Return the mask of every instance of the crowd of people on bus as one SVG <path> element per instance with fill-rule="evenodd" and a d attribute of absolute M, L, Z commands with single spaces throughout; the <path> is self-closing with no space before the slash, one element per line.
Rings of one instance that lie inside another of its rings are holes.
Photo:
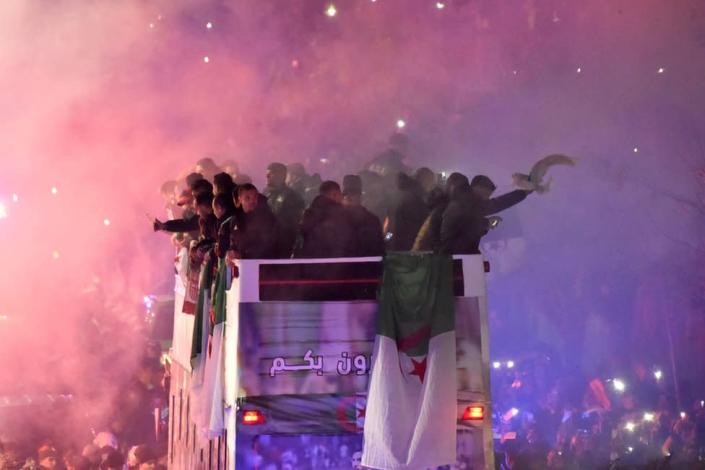
<path fill-rule="evenodd" d="M 191 261 L 211 256 L 230 259 L 323 258 L 381 256 L 387 251 L 427 251 L 452 254 L 478 254 L 481 238 L 501 220 L 495 214 L 522 201 L 531 191 L 518 189 L 494 198 L 495 185 L 488 176 L 478 175 L 471 179 L 460 173 L 452 173 L 446 178 L 425 167 L 412 171 L 402 163 L 403 155 L 390 149 L 358 174 L 344 175 L 342 185 L 333 180 L 322 181 L 318 174 L 308 175 L 301 164 L 270 163 L 267 168 L 265 188 L 260 191 L 247 176 L 233 172 L 222 171 L 210 157 L 200 160 L 182 182 L 170 181 L 163 185 L 162 192 L 171 220 L 153 220 L 153 230 L 174 233 L 177 246 L 189 248 Z M 181 217 L 174 217 L 178 209 Z"/>

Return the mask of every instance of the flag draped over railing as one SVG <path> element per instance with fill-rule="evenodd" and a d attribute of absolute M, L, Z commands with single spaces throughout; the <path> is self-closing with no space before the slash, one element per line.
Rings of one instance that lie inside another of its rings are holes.
<path fill-rule="evenodd" d="M 364 428 L 363 466 L 385 470 L 434 468 L 455 463 L 456 449 L 457 396 L 454 305 L 452 260 L 450 256 L 428 254 L 390 253 L 384 259 L 384 273 L 379 299 L 378 319 Z"/>
<path fill-rule="evenodd" d="M 193 419 L 202 434 L 210 438 L 222 434 L 223 427 L 223 356 L 222 356 L 226 310 L 225 300 L 228 281 L 228 269 L 225 259 L 210 259 L 202 268 L 198 300 L 196 305 L 191 356 L 192 371 L 191 382 L 191 407 Z M 213 275 L 215 262 L 218 261 L 215 279 Z"/>

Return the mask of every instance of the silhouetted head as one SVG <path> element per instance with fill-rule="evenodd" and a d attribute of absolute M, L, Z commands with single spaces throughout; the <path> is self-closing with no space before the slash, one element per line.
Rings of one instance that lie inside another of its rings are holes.
<path fill-rule="evenodd" d="M 319 190 L 319 194 L 325 197 L 338 203 L 342 203 L 343 196 L 341 190 L 340 186 L 336 181 L 327 180 L 320 184 Z"/>

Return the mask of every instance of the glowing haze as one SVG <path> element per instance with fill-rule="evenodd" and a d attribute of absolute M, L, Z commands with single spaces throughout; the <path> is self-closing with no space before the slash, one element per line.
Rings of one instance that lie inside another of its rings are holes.
<path fill-rule="evenodd" d="M 514 171 L 526 171 L 537 157 L 557 151 L 579 157 L 578 168 L 556 170 L 553 192 L 533 197 L 506 215 L 508 241 L 485 247 L 496 269 L 492 277 L 493 347 L 501 352 L 510 339 L 526 344 L 545 342 L 564 353 L 575 347 L 573 360 L 588 366 L 634 348 L 648 360 L 661 360 L 664 344 L 661 322 L 673 312 L 702 311 L 703 210 L 705 79 L 705 8 L 698 0 L 678 2 L 600 0 L 571 5 L 555 1 L 496 2 L 455 0 L 442 3 L 417 0 L 340 1 L 334 5 L 316 0 L 274 1 L 82 1 L 3 0 L 0 4 L 0 260 L 0 393 L 67 391 L 92 396 L 100 412 L 109 412 L 111 399 L 130 372 L 143 339 L 137 334 L 145 310 L 140 301 L 145 294 L 168 291 L 172 278 L 168 237 L 152 233 L 144 213 L 162 215 L 159 185 L 184 173 L 199 158 L 233 159 L 259 183 L 267 161 L 301 162 L 331 178 L 359 169 L 401 126 L 411 141 L 410 163 L 438 170 L 488 174 L 505 190 Z M 89 312 L 116 326 L 114 342 L 86 351 Z M 703 324 L 684 325 L 681 317 L 672 321 L 681 342 L 680 359 L 694 351 L 699 341 L 683 332 Z"/>

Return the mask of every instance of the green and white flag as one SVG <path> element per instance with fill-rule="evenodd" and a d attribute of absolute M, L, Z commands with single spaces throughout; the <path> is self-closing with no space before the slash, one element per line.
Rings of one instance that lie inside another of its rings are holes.
<path fill-rule="evenodd" d="M 205 426 L 206 434 L 209 439 L 222 435 L 224 427 L 223 407 L 224 393 L 224 383 L 223 379 L 224 369 L 224 339 L 226 312 L 226 290 L 229 283 L 229 269 L 224 258 L 219 258 L 217 273 L 213 287 L 211 318 L 212 323 L 208 347 L 203 386 L 206 393 L 204 400 L 207 412 Z"/>
<path fill-rule="evenodd" d="M 200 270 L 199 290 L 195 307 L 195 314 L 191 350 L 191 368 L 192 366 L 190 389 L 190 411 L 193 420 L 199 427 L 203 427 L 207 421 L 206 417 L 210 411 L 204 404 L 204 397 L 207 393 L 204 388 L 204 384 L 210 336 L 209 332 L 210 326 L 211 296 L 213 261 L 209 260 Z"/>
<path fill-rule="evenodd" d="M 456 463 L 457 397 L 455 327 L 452 260 L 450 256 L 444 255 L 401 253 L 390 253 L 385 257 L 383 280 L 379 298 L 378 321 L 364 427 L 363 467 L 387 470 L 433 468 Z"/>

